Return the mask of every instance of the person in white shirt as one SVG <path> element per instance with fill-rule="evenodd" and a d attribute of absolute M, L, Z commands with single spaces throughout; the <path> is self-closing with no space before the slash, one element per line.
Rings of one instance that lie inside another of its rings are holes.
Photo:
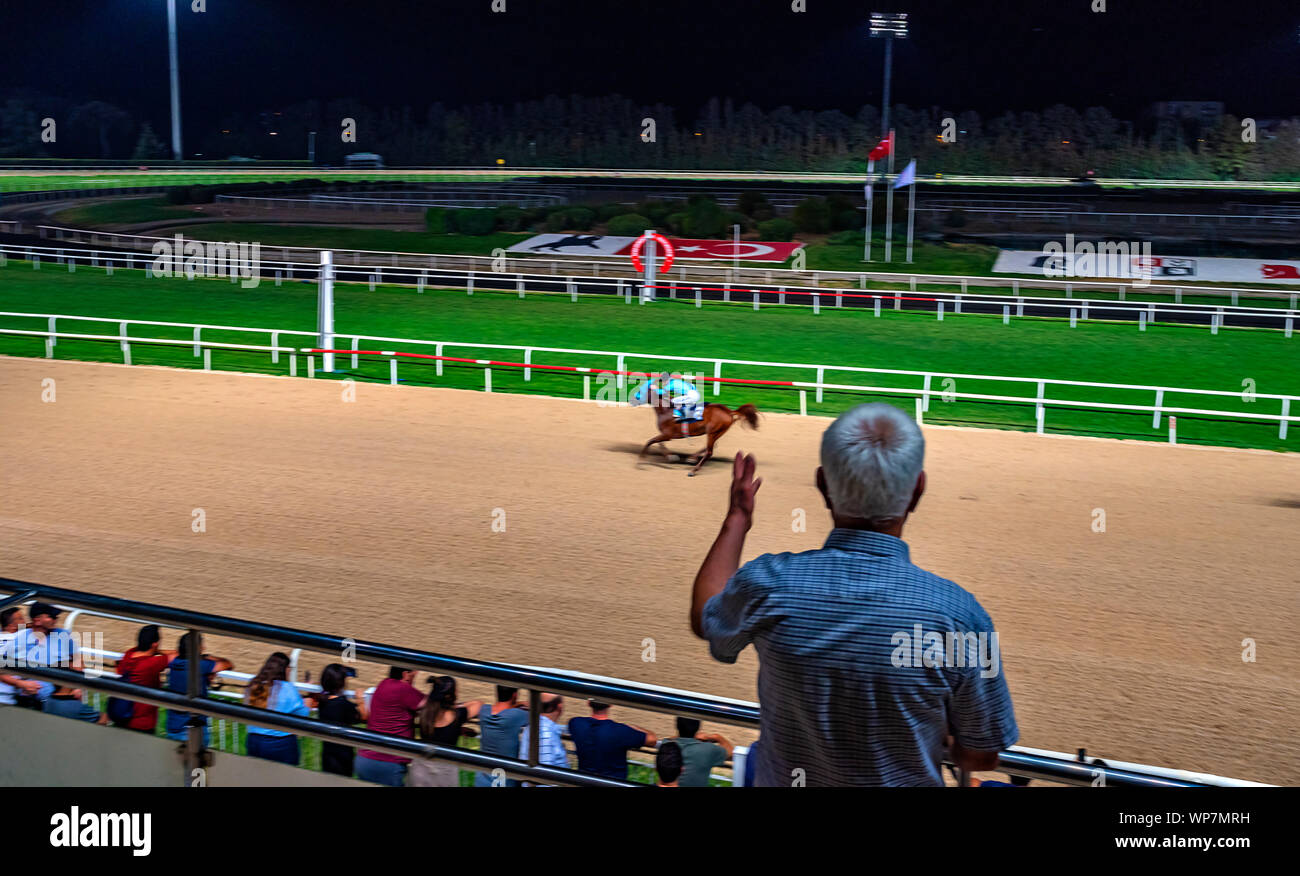
<path fill-rule="evenodd" d="M 539 750 L 538 759 L 540 764 L 567 769 L 569 765 L 567 752 L 563 744 L 562 729 L 558 722 L 563 712 L 563 699 L 561 695 L 543 693 L 541 697 L 539 724 Z M 520 735 L 519 759 L 527 761 L 530 750 L 529 728 L 525 726 Z"/>

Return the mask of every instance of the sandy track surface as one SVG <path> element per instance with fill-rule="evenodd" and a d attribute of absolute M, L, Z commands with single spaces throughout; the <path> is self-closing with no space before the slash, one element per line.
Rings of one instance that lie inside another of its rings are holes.
<path fill-rule="evenodd" d="M 648 413 L 566 400 L 362 384 L 347 404 L 340 383 L 0 357 L 0 551 L 3 575 L 477 658 L 563 667 L 733 697 L 755 698 L 753 651 L 732 667 L 713 662 L 686 624 L 690 581 L 721 520 L 729 473 L 722 461 L 690 480 L 683 465 L 636 463 L 635 452 L 652 431 Z M 930 488 L 906 534 L 916 562 L 971 589 L 996 620 L 1025 745 L 1214 772 L 1261 781 L 1300 784 L 1300 752 L 1289 737 L 1300 719 L 1296 534 L 1300 529 L 1300 456 L 969 430 L 928 429 Z M 771 415 L 757 432 L 732 430 L 719 450 L 756 452 L 764 484 L 746 555 L 817 547 L 829 528 L 812 480 L 822 419 Z M 263 645 L 216 643 L 251 672 L 266 654 Z M 658 732 L 671 730 L 664 716 L 634 716 Z M 1241 660 L 1246 637 L 1258 643 L 1257 663 Z M 53 378 L 57 401 L 42 402 L 42 379 Z M 195 508 L 206 514 L 206 533 L 190 530 Z M 791 531 L 798 508 L 807 512 L 807 533 Z M 124 631 L 109 627 L 110 647 L 122 647 Z M 1095 508 L 1105 511 L 1105 532 L 1094 532 Z M 308 656 L 303 667 L 317 670 L 328 658 Z"/>

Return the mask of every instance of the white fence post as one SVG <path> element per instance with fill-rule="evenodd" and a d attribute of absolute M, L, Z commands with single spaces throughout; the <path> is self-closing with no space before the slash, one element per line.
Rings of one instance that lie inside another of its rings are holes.
<path fill-rule="evenodd" d="M 530 365 L 531 363 L 532 348 L 525 348 L 523 358 L 525 365 Z M 531 368 L 525 366 L 524 371 L 524 378 L 525 382 L 531 382 Z"/>
<path fill-rule="evenodd" d="M 1164 393 L 1164 389 L 1158 389 L 1156 393 L 1155 408 L 1153 415 L 1152 428 L 1155 429 L 1159 428 L 1162 415 L 1161 410 L 1163 403 Z"/>
<path fill-rule="evenodd" d="M 824 379 L 824 368 L 819 366 L 816 370 L 816 379 L 817 383 L 816 392 L 816 400 L 819 404 L 823 401 L 824 393 L 823 389 Z"/>
<path fill-rule="evenodd" d="M 714 369 L 713 394 L 716 396 L 720 394 L 721 382 L 721 373 L 722 365 L 721 360 L 716 360 L 714 364 Z"/>
<path fill-rule="evenodd" d="M 1290 405 L 1291 398 L 1283 398 L 1281 405 L 1281 414 L 1282 418 L 1279 425 L 1279 440 L 1286 440 L 1288 429 L 1288 420 L 1286 419 L 1289 415 Z"/>

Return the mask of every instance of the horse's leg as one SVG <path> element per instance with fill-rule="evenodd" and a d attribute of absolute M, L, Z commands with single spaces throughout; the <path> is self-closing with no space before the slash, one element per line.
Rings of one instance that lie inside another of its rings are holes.
<path fill-rule="evenodd" d="M 700 469 L 705 462 L 712 457 L 715 443 L 730 427 L 730 422 L 726 422 L 717 429 L 712 431 L 707 432 L 707 440 L 705 449 L 694 468 L 688 475 L 693 477 Z"/>
<path fill-rule="evenodd" d="M 639 459 L 643 459 L 647 456 L 650 449 L 654 445 L 671 440 L 672 436 L 661 432 L 661 433 L 647 442 L 639 455 Z"/>

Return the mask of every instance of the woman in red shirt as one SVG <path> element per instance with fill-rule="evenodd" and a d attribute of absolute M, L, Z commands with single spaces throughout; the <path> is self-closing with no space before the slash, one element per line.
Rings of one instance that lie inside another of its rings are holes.
<path fill-rule="evenodd" d="M 152 688 L 161 688 L 161 674 L 177 656 L 177 651 L 165 652 L 160 650 L 160 634 L 158 625 L 145 625 L 139 632 L 136 648 L 128 650 L 117 663 L 117 672 L 124 681 Z M 132 708 L 129 718 L 113 720 L 116 725 L 143 732 L 154 733 L 157 724 L 158 706 L 135 702 L 130 704 Z"/>

